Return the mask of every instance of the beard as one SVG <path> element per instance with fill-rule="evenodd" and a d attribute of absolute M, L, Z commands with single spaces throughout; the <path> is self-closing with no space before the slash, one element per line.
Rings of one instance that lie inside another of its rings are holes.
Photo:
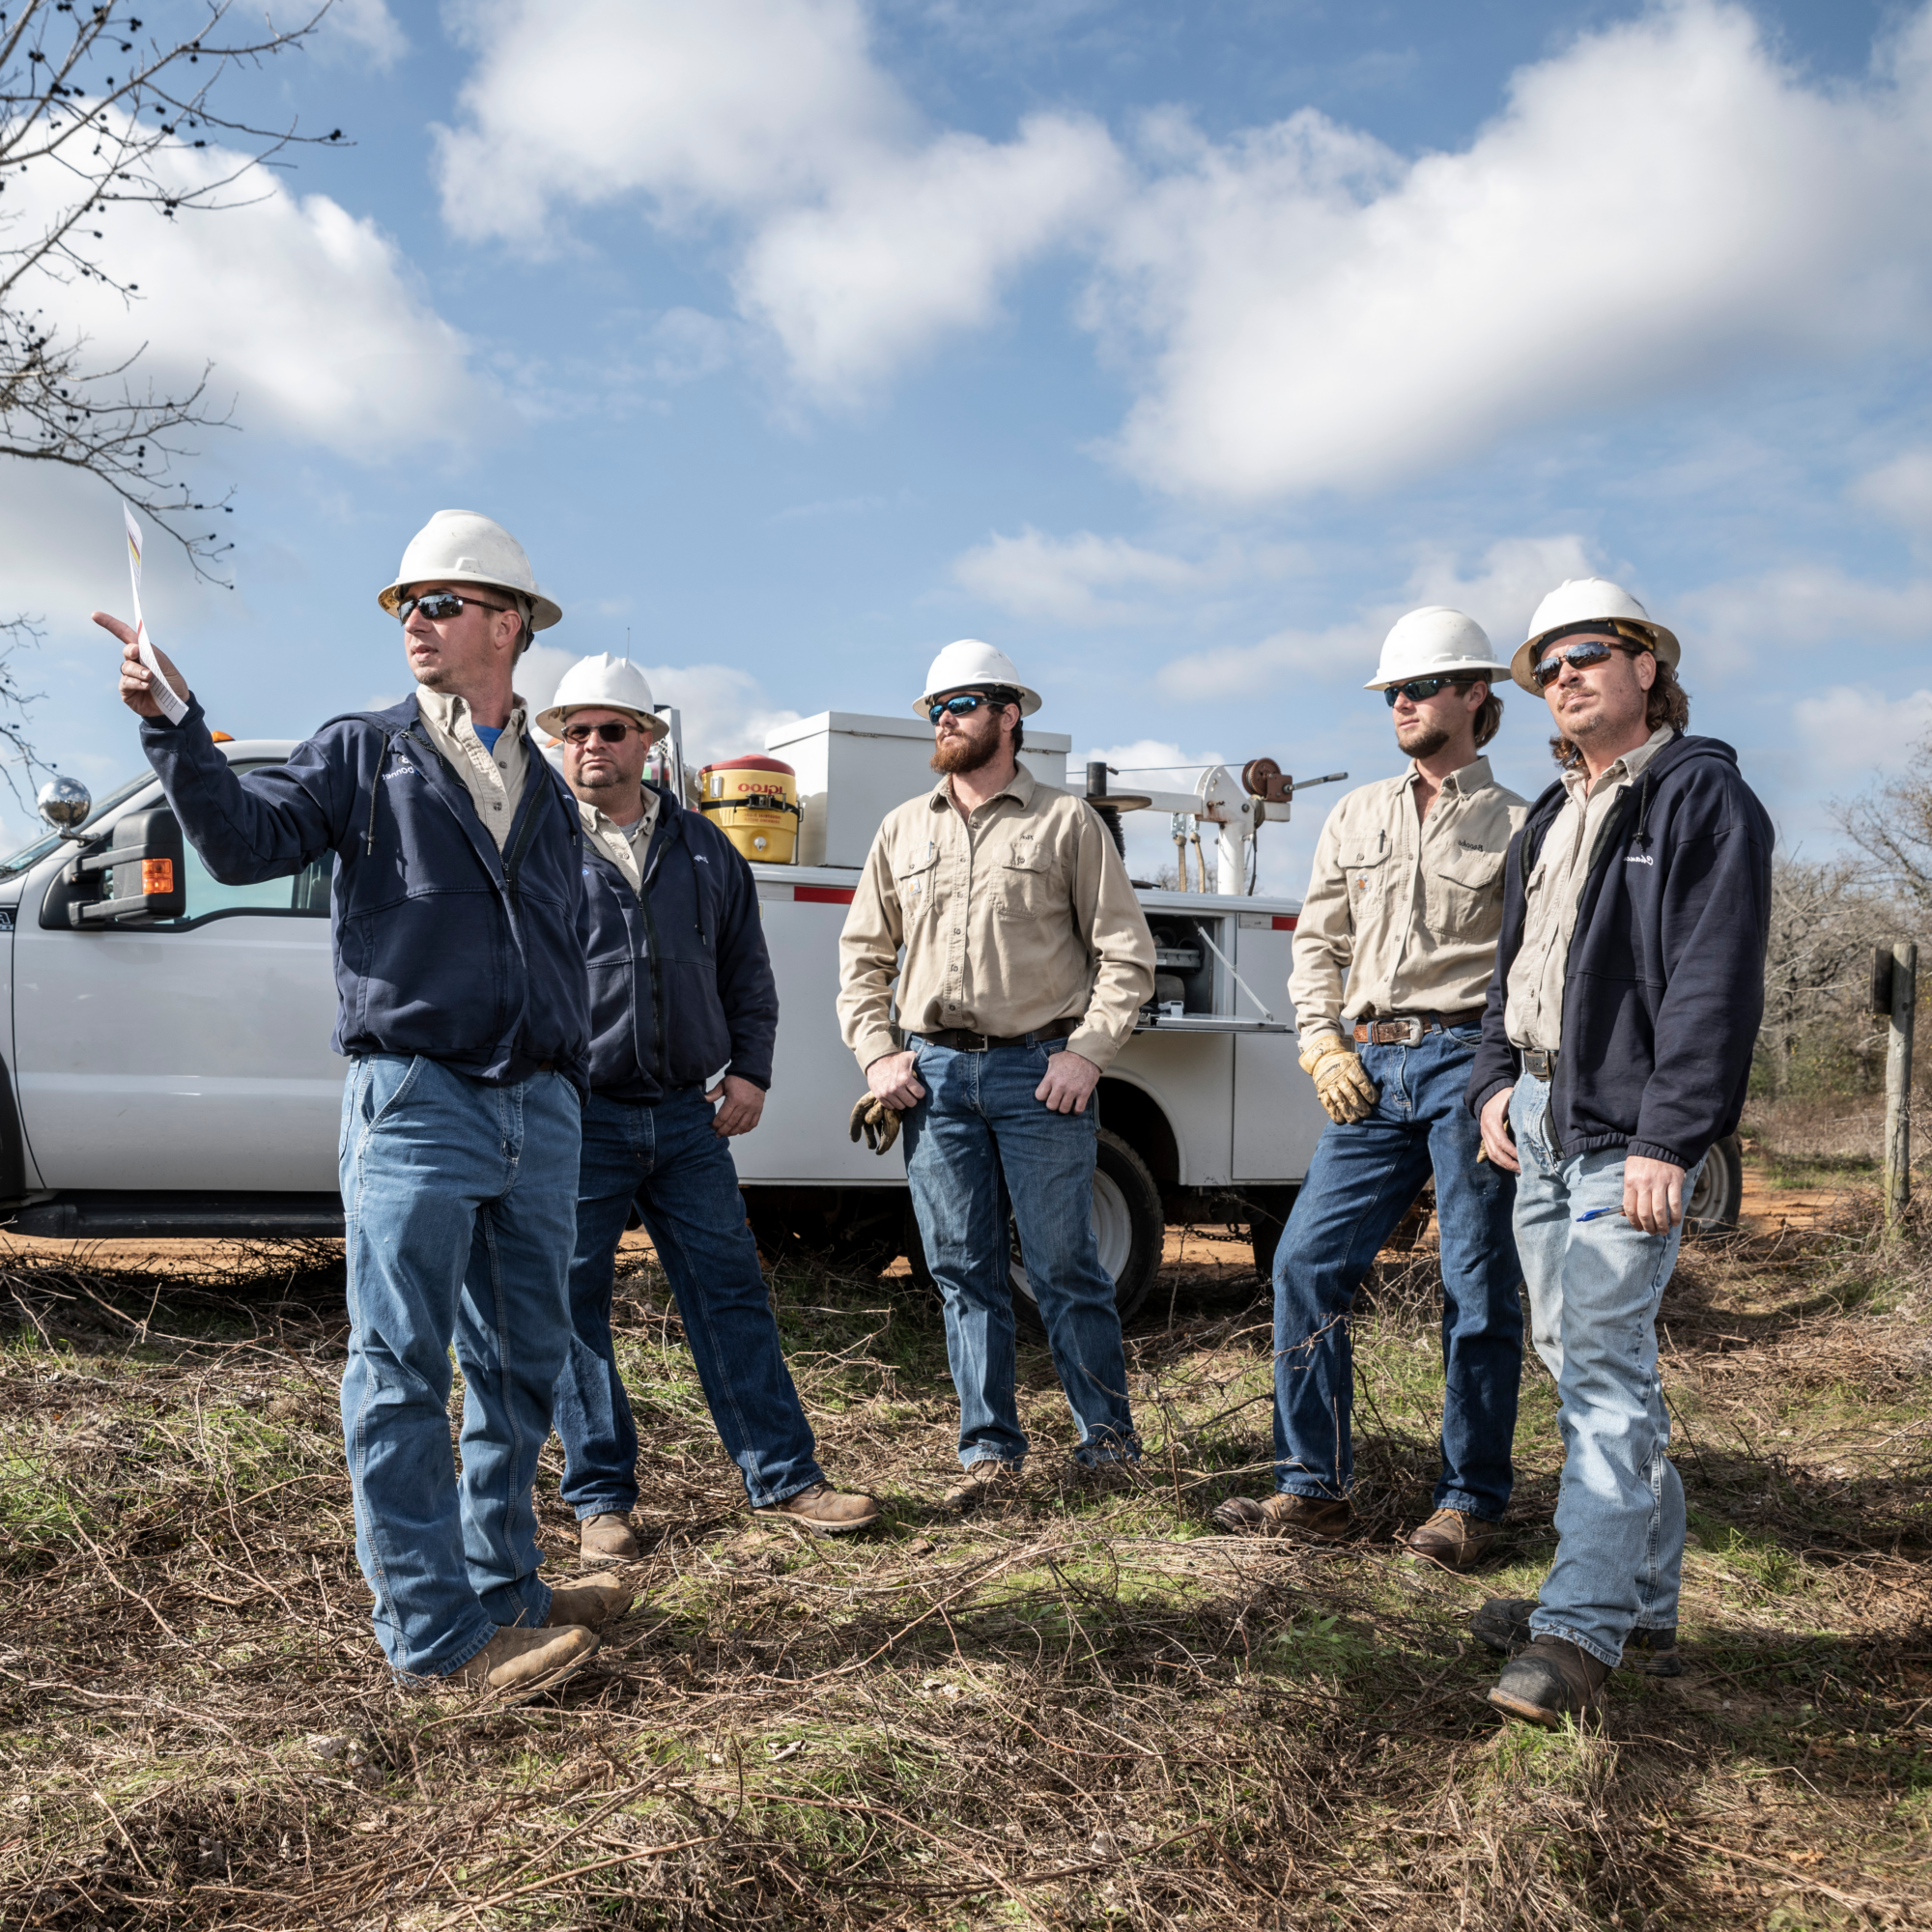
<path fill-rule="evenodd" d="M 947 775 L 970 773 L 983 768 L 999 755 L 1002 739 L 997 714 L 990 714 L 991 732 L 962 731 L 948 741 L 936 741 L 929 766 L 935 771 Z"/>
<path fill-rule="evenodd" d="M 1405 730 L 1399 726 L 1397 732 L 1399 748 L 1407 755 L 1417 759 L 1433 756 L 1450 742 L 1451 732 L 1440 724 L 1417 723 Z"/>

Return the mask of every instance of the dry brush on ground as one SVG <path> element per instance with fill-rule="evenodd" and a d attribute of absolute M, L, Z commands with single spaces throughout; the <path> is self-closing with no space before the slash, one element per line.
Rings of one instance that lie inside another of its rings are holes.
<path fill-rule="evenodd" d="M 1668 1382 L 1695 1534 L 1684 1608 L 1690 1670 L 1670 1682 L 1619 1674 L 1604 1727 L 1579 1737 L 1502 1729 L 1481 1700 L 1496 1661 L 1467 1638 L 1466 1614 L 1486 1594 L 1528 1593 L 1548 1557 L 1557 1461 L 1548 1379 L 1526 1372 L 1511 1554 L 1489 1576 L 1461 1579 L 1398 1559 L 1389 1538 L 1427 1511 L 1439 1387 L 1429 1251 L 1387 1260 L 1358 1318 L 1363 1537 L 1327 1552 L 1208 1534 L 1213 1500 L 1265 1485 L 1268 1347 L 1262 1285 L 1233 1261 L 1175 1277 L 1130 1343 L 1149 1460 L 1135 1490 L 1094 1495 L 1059 1476 L 1067 1429 L 1043 1349 L 1021 1355 L 1035 1474 L 1025 1500 L 966 1525 L 939 1520 L 953 1412 L 935 1315 L 903 1283 L 786 1271 L 774 1288 L 828 1467 L 887 1500 L 888 1527 L 867 1542 L 820 1544 L 750 1523 L 706 1420 L 660 1276 L 641 1267 L 622 1284 L 619 1339 L 644 1442 L 639 1607 L 554 1701 L 480 1714 L 398 1693 L 379 1666 L 354 1560 L 334 1406 L 344 1332 L 336 1251 L 264 1247 L 169 1272 L 17 1255 L 4 1265 L 0 1517 L 9 1614 L 0 1634 L 0 1923 L 23 1927 L 892 1926 L 1596 1927 L 1932 1924 L 1926 1713 L 1932 1710 L 1931 1247 L 1882 1247 L 1858 1208 L 1833 1229 L 1707 1245 L 1688 1257 L 1666 1305 Z M 569 1562 L 553 1460 L 541 1483 L 546 1545 Z"/>

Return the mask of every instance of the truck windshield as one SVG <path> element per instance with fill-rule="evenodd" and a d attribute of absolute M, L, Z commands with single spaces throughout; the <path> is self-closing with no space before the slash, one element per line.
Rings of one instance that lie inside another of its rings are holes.
<path fill-rule="evenodd" d="M 61 834 L 48 832 L 0 864 L 0 880 L 11 878 L 28 869 L 54 850 L 62 841 Z M 151 768 L 102 796 L 95 799 L 83 827 L 73 829 L 77 833 L 143 789 L 157 782 Z"/>

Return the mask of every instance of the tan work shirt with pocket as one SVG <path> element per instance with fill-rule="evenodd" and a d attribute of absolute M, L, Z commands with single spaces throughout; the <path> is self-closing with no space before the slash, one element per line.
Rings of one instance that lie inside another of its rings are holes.
<path fill-rule="evenodd" d="M 1448 776 L 1426 820 L 1419 818 L 1414 796 L 1415 769 L 1348 793 L 1332 810 L 1318 842 L 1308 893 L 1297 921 L 1289 988 L 1302 1037 L 1345 1030 L 1360 1019 L 1401 1014 L 1463 1012 L 1483 1006 L 1493 970 L 1502 919 L 1503 866 L 1510 839 L 1527 815 L 1527 802 L 1495 781 L 1485 757 Z"/>

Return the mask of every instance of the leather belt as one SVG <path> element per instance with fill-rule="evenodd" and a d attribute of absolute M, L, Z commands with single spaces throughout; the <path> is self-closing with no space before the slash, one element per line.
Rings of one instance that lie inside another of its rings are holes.
<path fill-rule="evenodd" d="M 1082 1021 L 1064 1017 L 1023 1036 L 994 1036 L 964 1029 L 949 1029 L 913 1036 L 927 1042 L 955 1051 L 980 1052 L 1000 1048 L 1030 1046 L 1039 1041 L 1068 1038 L 1077 1031 Z"/>
<path fill-rule="evenodd" d="M 1360 1044 L 1417 1044 L 1427 1033 L 1478 1023 L 1484 1010 L 1479 1008 L 1459 1013 L 1399 1016 L 1354 1023 L 1353 1039 Z"/>
<path fill-rule="evenodd" d="M 1556 1052 L 1538 1049 L 1520 1049 L 1524 1071 L 1531 1076 L 1548 1081 L 1553 1078 L 1553 1072 L 1558 1056 Z"/>

